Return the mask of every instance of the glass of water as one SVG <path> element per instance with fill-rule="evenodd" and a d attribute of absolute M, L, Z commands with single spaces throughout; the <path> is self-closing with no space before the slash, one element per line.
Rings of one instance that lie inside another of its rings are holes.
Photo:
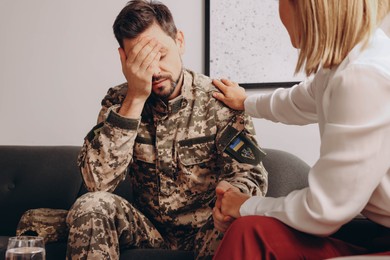
<path fill-rule="evenodd" d="M 46 254 L 44 245 L 44 241 L 42 237 L 32 236 L 18 236 L 9 238 L 6 254 L 6 260 L 45 260 L 45 256 Z"/>

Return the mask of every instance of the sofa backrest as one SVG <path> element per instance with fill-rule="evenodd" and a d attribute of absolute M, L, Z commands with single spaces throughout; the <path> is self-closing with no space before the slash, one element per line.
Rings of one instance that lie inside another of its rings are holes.
<path fill-rule="evenodd" d="M 46 208 L 69 209 L 76 199 L 80 190 L 82 179 L 76 162 L 80 147 L 74 146 L 0 146 L 0 235 L 14 235 L 17 224 L 21 216 L 26 210 L 36 208 Z"/>
<path fill-rule="evenodd" d="M 86 192 L 77 164 L 77 157 L 82 147 L 76 146 L 0 146 L 0 235 L 15 235 L 16 226 L 23 213 L 27 210 L 37 208 L 46 208 L 69 209 L 80 195 Z M 268 179 L 269 183 L 267 196 L 273 197 L 284 196 L 293 190 L 302 188 L 307 186 L 307 174 L 310 168 L 307 164 L 297 157 L 284 151 L 269 149 L 265 149 L 267 156 L 262 161 L 269 174 Z M 132 192 L 129 175 L 113 192 L 132 202 Z"/>
<path fill-rule="evenodd" d="M 77 157 L 81 148 L 80 146 L 0 146 L 0 236 L 11 236 L 15 235 L 16 227 L 23 213 L 30 209 L 40 208 L 69 209 L 79 196 L 87 192 L 82 180 L 81 174 L 77 165 Z M 119 184 L 114 193 L 119 195 L 132 202 L 132 192 L 129 175 L 125 180 Z"/>

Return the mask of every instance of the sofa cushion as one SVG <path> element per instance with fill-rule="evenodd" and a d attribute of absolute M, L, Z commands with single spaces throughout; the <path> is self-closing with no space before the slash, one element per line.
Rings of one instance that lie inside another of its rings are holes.
<path fill-rule="evenodd" d="M 161 260 L 190 260 L 194 259 L 194 253 L 189 251 L 175 250 L 153 249 L 129 249 L 131 250 L 126 250 L 121 252 L 120 259 L 121 260 L 133 259 L 142 260 L 158 259 Z"/>
<path fill-rule="evenodd" d="M 29 209 L 38 208 L 46 208 L 69 209 L 76 199 L 80 189 L 82 181 L 76 161 L 81 147 L 73 146 L 58 146 L 54 147 L 36 146 L 0 146 L 0 206 L 1 210 L 0 217 L 0 235 L 15 235 L 16 227 L 23 213 Z"/>
<path fill-rule="evenodd" d="M 4 260 L 5 259 L 5 255 L 8 242 L 9 237 L 7 236 L 0 236 L 0 260 Z"/>

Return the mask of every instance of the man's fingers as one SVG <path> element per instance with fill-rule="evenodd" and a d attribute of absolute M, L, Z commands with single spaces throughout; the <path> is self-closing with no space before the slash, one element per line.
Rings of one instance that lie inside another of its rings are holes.
<path fill-rule="evenodd" d="M 218 187 L 217 185 L 216 190 L 217 198 L 219 196 L 223 196 L 223 194 L 224 194 L 226 190 L 222 187 Z"/>
<path fill-rule="evenodd" d="M 231 184 L 225 181 L 220 181 L 222 182 L 219 182 L 216 188 L 216 193 L 217 197 L 219 197 L 223 196 L 226 191 L 232 187 L 234 187 Z"/>
<path fill-rule="evenodd" d="M 156 63 L 156 57 L 161 54 L 160 52 L 161 46 L 160 44 L 156 44 L 150 52 L 149 52 L 140 65 L 140 69 L 142 70 L 146 70 L 147 69 L 153 65 L 155 65 L 152 63 Z"/>
<path fill-rule="evenodd" d="M 143 37 L 145 38 L 140 38 L 134 46 L 128 50 L 128 53 L 126 53 L 130 63 L 134 63 L 138 55 L 143 48 L 150 43 L 153 39 L 149 37 Z"/>
<path fill-rule="evenodd" d="M 229 223 L 235 219 L 233 217 L 224 215 L 220 209 L 221 208 L 215 207 L 213 209 L 213 214 L 214 218 L 220 222 L 224 222 Z"/>
<path fill-rule="evenodd" d="M 219 231 L 223 233 L 225 233 L 227 229 L 226 225 L 219 223 L 221 222 L 215 221 L 214 222 L 214 227 Z"/>
<path fill-rule="evenodd" d="M 214 207 L 213 210 L 213 215 L 214 225 L 216 229 L 222 232 L 226 231 L 225 230 L 223 221 L 220 220 L 223 220 L 223 216 L 220 211 L 217 207 Z"/>
<path fill-rule="evenodd" d="M 235 187 L 226 181 L 220 181 L 217 186 L 216 189 L 216 190 L 219 189 L 223 190 L 225 192 L 229 189 L 233 187 Z"/>
<path fill-rule="evenodd" d="M 149 43 L 144 46 L 138 53 L 135 59 L 132 63 L 133 66 L 142 68 L 144 71 L 149 64 L 150 64 L 150 59 L 148 64 L 143 65 L 145 61 L 146 60 L 147 60 L 149 56 L 155 49 L 159 44 L 157 41 L 152 39 Z"/>
<path fill-rule="evenodd" d="M 134 47 L 130 49 L 128 55 L 127 53 L 128 60 L 127 58 L 128 65 L 130 65 L 136 68 L 141 67 L 141 66 L 147 58 L 149 54 L 153 51 L 156 46 L 159 45 L 159 42 L 153 38 L 147 37 L 145 37 L 140 40 Z M 149 64 L 147 64 L 142 68 L 144 69 L 150 64 L 150 60 L 149 59 Z"/>
<path fill-rule="evenodd" d="M 226 218 L 226 217 L 222 215 L 222 214 L 218 208 L 214 207 L 213 210 L 213 216 L 214 224 L 215 228 L 221 232 L 225 232 L 230 225 L 233 219 L 229 221 L 225 221 L 222 219 Z"/>
<path fill-rule="evenodd" d="M 223 221 L 226 222 L 231 222 L 235 219 L 233 217 L 229 216 L 224 216 L 224 217 Z"/>
<path fill-rule="evenodd" d="M 218 207 L 214 207 L 213 210 L 214 219 L 219 221 L 222 222 L 224 218 L 224 215 L 223 215 Z"/>
<path fill-rule="evenodd" d="M 143 73 L 145 72 L 153 74 L 157 69 L 158 63 L 160 59 L 161 55 L 160 50 L 162 45 L 158 41 L 153 38 L 149 37 L 145 37 L 139 39 L 135 45 L 129 50 L 127 54 L 125 52 L 121 47 L 119 50 L 121 59 L 122 67 L 127 70 L 131 69 L 132 73 L 139 72 Z"/>
<path fill-rule="evenodd" d="M 229 226 L 230 225 L 222 224 L 224 223 L 214 222 L 214 227 L 219 231 L 223 233 L 225 233 Z"/>
<path fill-rule="evenodd" d="M 219 210 L 221 208 L 221 204 L 222 202 L 221 198 L 216 197 L 218 198 L 217 199 L 215 203 L 215 208 L 216 206 Z"/>
<path fill-rule="evenodd" d="M 153 75 L 157 70 L 159 65 L 158 65 L 161 57 L 161 53 L 159 51 L 155 56 L 152 62 L 151 63 L 148 68 L 145 69 L 149 70 L 152 74 Z"/>

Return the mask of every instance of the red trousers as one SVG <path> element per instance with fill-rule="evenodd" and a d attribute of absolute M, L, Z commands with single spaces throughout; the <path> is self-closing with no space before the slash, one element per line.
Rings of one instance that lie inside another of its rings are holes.
<path fill-rule="evenodd" d="M 225 234 L 214 257 L 214 260 L 258 260 L 262 259 L 267 260 L 296 260 L 300 259 L 311 260 L 327 259 L 332 257 L 367 254 L 371 252 L 367 248 L 350 244 L 341 240 L 330 237 L 319 237 L 300 232 L 286 225 L 274 218 L 259 216 L 248 216 L 239 218 L 233 222 Z M 385 253 L 379 253 L 382 255 L 390 255 L 390 246 Z"/>

